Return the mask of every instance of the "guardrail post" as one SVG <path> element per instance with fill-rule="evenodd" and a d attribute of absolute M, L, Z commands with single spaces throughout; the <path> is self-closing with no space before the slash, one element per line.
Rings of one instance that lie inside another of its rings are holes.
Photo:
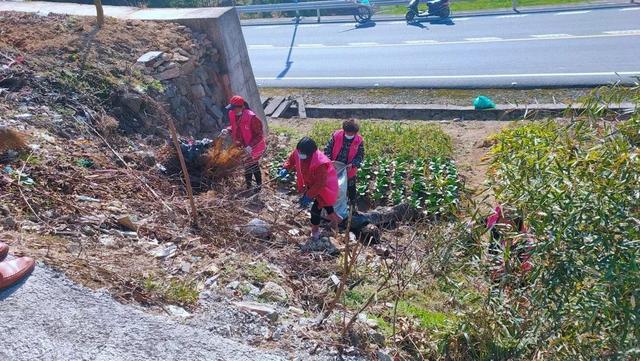
<path fill-rule="evenodd" d="M 517 7 L 517 0 L 512 0 L 512 8 L 514 12 L 518 12 Z"/>
<path fill-rule="evenodd" d="M 319 8 L 315 10 L 317 10 L 317 23 L 320 23 L 321 21 L 320 13 L 320 9 Z"/>

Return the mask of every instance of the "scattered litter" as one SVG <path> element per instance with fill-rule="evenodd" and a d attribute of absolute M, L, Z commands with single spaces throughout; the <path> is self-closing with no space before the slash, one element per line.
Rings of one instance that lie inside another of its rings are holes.
<path fill-rule="evenodd" d="M 178 306 L 173 305 L 169 305 L 165 307 L 165 311 L 169 314 L 174 317 L 184 318 L 188 318 L 192 316 L 192 315 L 183 308 Z"/>
<path fill-rule="evenodd" d="M 81 195 L 76 195 L 76 199 L 79 201 L 90 202 L 100 203 L 101 201 L 98 199 L 87 196 Z"/>
<path fill-rule="evenodd" d="M 158 258 L 168 258 L 172 257 L 176 254 L 177 250 L 177 246 L 176 245 L 172 243 L 167 243 L 169 244 L 159 246 L 150 252 L 151 255 Z"/>
<path fill-rule="evenodd" d="M 475 109 L 481 110 L 484 109 L 492 109 L 496 107 L 495 103 L 489 98 L 481 95 L 476 98 L 473 103 Z"/>
<path fill-rule="evenodd" d="M 95 166 L 94 162 L 90 159 L 85 158 L 81 158 L 76 160 L 76 164 L 84 168 L 92 168 Z"/>

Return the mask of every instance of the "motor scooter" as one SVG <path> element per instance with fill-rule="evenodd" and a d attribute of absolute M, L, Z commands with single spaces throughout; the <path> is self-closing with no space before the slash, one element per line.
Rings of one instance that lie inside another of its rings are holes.
<path fill-rule="evenodd" d="M 449 0 L 430 0 L 426 1 L 427 7 L 426 11 L 420 12 L 418 8 L 420 0 L 410 0 L 410 1 L 407 7 L 407 12 L 404 18 L 409 22 L 414 21 L 416 17 L 422 18 L 430 16 L 436 16 L 444 19 L 449 17 L 450 13 Z"/>

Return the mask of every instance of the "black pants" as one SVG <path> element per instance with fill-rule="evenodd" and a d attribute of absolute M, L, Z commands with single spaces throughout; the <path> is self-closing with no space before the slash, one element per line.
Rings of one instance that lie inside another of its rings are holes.
<path fill-rule="evenodd" d="M 317 200 L 315 200 L 312 206 L 311 211 L 311 224 L 314 225 L 319 225 L 321 221 L 322 217 L 321 216 L 321 208 L 319 208 Z M 328 215 L 334 213 L 334 209 L 333 206 L 326 206 L 328 207 L 324 207 Z"/>
<path fill-rule="evenodd" d="M 348 179 L 347 188 L 347 195 L 349 200 L 351 204 L 355 204 L 356 198 L 357 197 L 356 180 L 357 177 L 353 177 Z"/>
<path fill-rule="evenodd" d="M 247 188 L 251 188 L 252 184 L 252 179 L 255 178 L 256 185 L 259 187 L 262 185 L 262 179 L 260 167 L 259 162 L 255 162 L 253 163 L 245 164 L 245 170 L 244 175 Z"/>

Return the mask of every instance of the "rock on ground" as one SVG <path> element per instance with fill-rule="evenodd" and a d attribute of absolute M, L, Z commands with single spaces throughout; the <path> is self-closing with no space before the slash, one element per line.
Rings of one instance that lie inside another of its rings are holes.
<path fill-rule="evenodd" d="M 227 360 L 285 360 L 284 357 L 225 339 L 210 332 L 206 329 L 178 323 L 168 317 L 148 314 L 139 309 L 118 303 L 107 294 L 95 292 L 75 284 L 60 274 L 44 266 L 38 266 L 32 275 L 24 282 L 0 293 L 0 333 L 2 340 L 0 351 L 0 360 Z"/>

